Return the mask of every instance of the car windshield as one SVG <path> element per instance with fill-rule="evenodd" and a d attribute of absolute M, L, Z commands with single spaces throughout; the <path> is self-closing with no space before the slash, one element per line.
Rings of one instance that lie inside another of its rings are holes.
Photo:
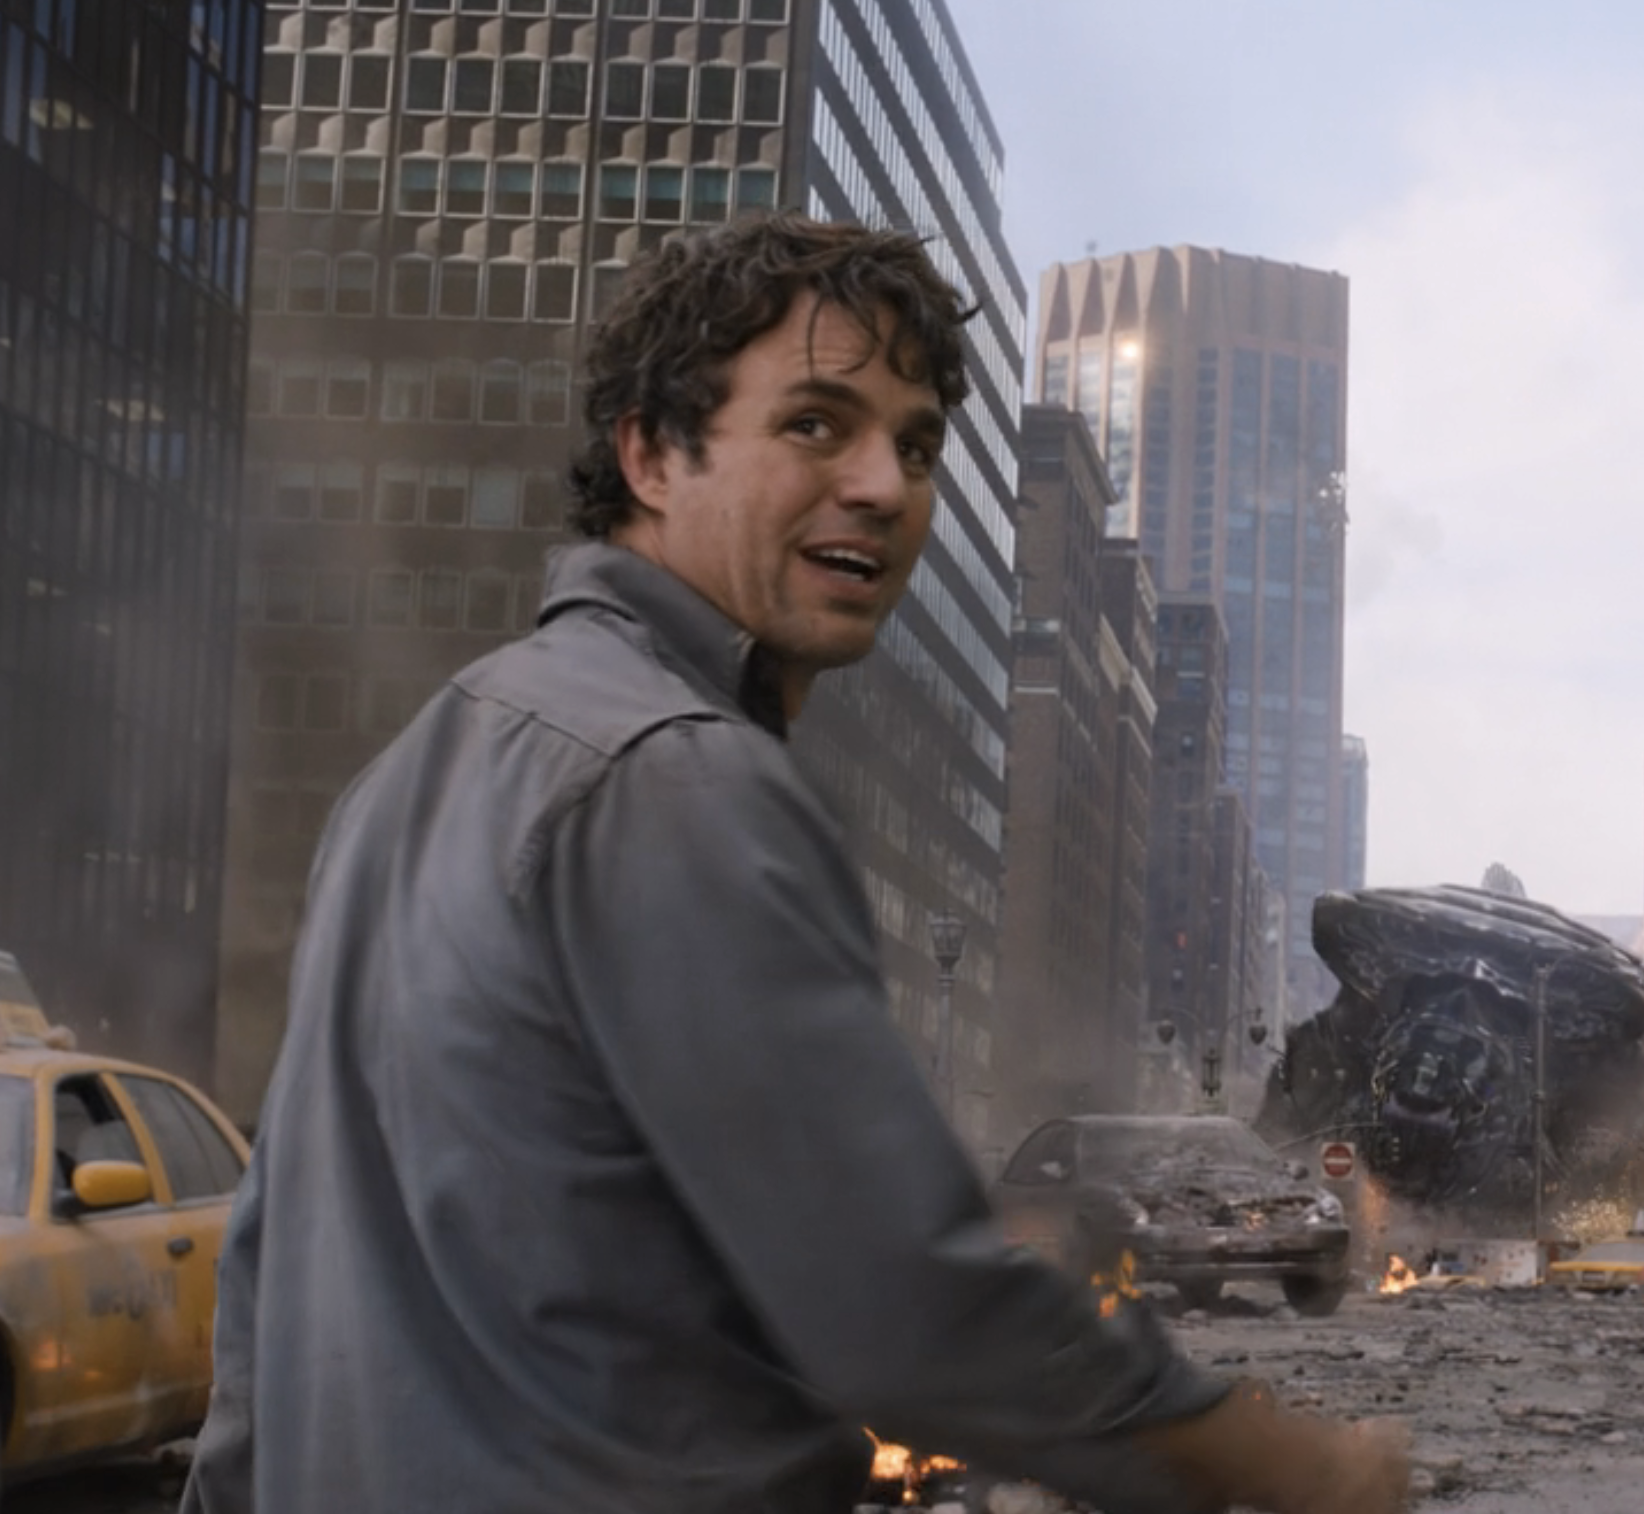
<path fill-rule="evenodd" d="M 1279 1158 L 1259 1137 L 1236 1121 L 1228 1119 L 1155 1119 L 1107 1121 L 1080 1126 L 1080 1167 L 1086 1174 L 1127 1173 L 1163 1162 L 1200 1167 L 1269 1170 L 1279 1165 Z"/>
<path fill-rule="evenodd" d="M 1644 1265 L 1644 1241 L 1616 1241 L 1601 1243 L 1585 1248 L 1577 1254 L 1575 1260 L 1583 1264 L 1598 1262 L 1615 1264 Z"/>
<path fill-rule="evenodd" d="M 26 1214 L 33 1170 L 33 1084 L 25 1078 L 0 1074 L 0 1215 L 21 1215 Z"/>

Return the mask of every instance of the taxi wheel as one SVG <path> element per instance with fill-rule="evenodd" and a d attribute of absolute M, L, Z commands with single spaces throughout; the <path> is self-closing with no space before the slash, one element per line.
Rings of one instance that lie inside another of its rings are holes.
<path fill-rule="evenodd" d="M 1309 1275 L 1286 1276 L 1282 1281 L 1283 1292 L 1287 1302 L 1299 1315 L 1316 1318 L 1329 1316 L 1335 1312 L 1344 1298 L 1348 1289 L 1348 1278 L 1332 1279 Z"/>

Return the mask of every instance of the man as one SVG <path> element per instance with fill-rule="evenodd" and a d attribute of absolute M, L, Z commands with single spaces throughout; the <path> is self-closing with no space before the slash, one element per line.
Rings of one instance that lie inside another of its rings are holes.
<path fill-rule="evenodd" d="M 1106 1510 L 1218 1508 L 1237 1498 L 1297 1514 L 1389 1514 L 1403 1486 L 1400 1451 L 1382 1438 L 1291 1418 L 1195 1373 L 1136 1308 L 1103 1322 L 1080 1288 L 999 1240 L 976 1180 L 886 1015 L 870 915 L 830 813 L 796 772 L 783 738 L 818 673 L 864 656 L 909 577 L 928 529 L 945 415 L 963 399 L 959 301 L 912 238 L 778 215 L 672 243 L 634 273 L 588 357 L 589 447 L 575 474 L 580 526 L 597 540 L 553 561 L 538 632 L 458 674 L 342 800 L 321 844 L 293 975 L 290 1025 L 223 1260 L 215 1394 L 184 1509 L 226 1514 L 845 1514 L 864 1485 L 867 1422 L 882 1433 L 1102 1498 Z"/>

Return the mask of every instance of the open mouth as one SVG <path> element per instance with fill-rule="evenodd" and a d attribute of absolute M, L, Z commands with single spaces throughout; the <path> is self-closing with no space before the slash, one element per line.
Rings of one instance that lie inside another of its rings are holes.
<path fill-rule="evenodd" d="M 869 585 L 877 583 L 885 576 L 884 564 L 874 556 L 850 548 L 826 547 L 802 552 L 806 560 L 844 579 L 858 584 Z"/>

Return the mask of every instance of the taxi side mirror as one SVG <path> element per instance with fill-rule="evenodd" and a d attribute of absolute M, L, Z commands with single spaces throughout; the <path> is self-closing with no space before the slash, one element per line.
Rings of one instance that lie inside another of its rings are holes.
<path fill-rule="evenodd" d="M 77 1164 L 73 1173 L 72 1186 L 77 1208 L 87 1211 L 97 1211 L 145 1203 L 153 1198 L 152 1183 L 147 1169 L 141 1163 L 115 1160 L 91 1160 Z"/>

